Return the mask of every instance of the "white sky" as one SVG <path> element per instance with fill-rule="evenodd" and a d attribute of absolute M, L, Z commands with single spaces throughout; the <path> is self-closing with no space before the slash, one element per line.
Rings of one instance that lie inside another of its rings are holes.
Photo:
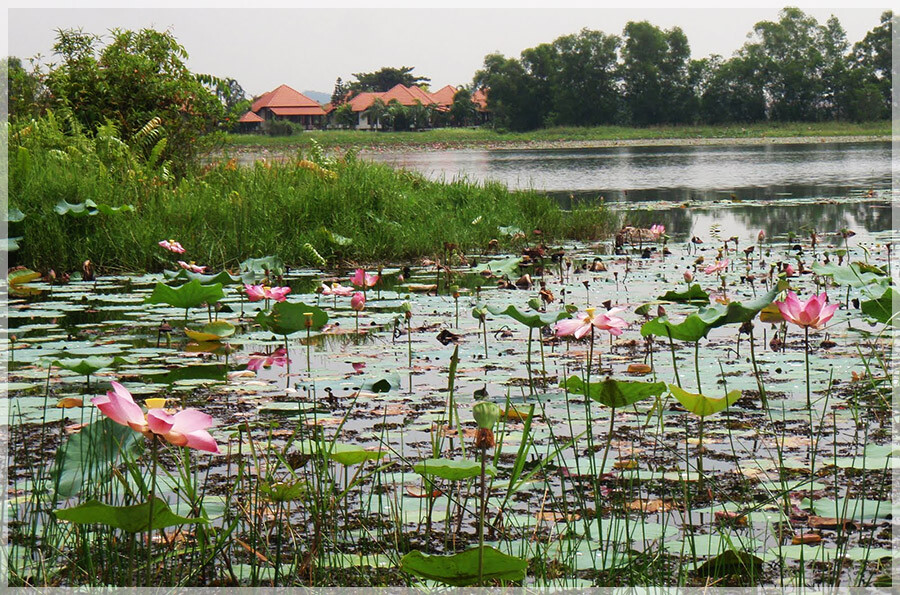
<path fill-rule="evenodd" d="M 53 4 L 34 0 L 25 8 L 8 9 L 8 54 L 25 58 L 40 54 L 51 60 L 56 28 L 79 28 L 102 35 L 113 27 L 171 29 L 190 56 L 188 64 L 192 71 L 237 79 L 249 96 L 260 94 L 284 83 L 300 90 L 332 91 L 336 77 L 351 81 L 353 72 L 369 72 L 385 66 L 415 66 L 414 73 L 430 77 L 435 89 L 447 84 L 467 84 L 482 65 L 484 56 L 494 51 L 517 57 L 522 50 L 586 27 L 620 35 L 627 21 L 647 20 L 663 28 L 680 26 L 688 37 L 694 59 L 717 53 L 728 57 L 744 43 L 755 22 L 775 19 L 783 4 L 797 5 L 823 23 L 833 13 L 839 18 L 852 45 L 878 24 L 880 15 L 888 6 L 811 8 L 802 2 L 755 2 L 755 8 L 728 9 L 685 6 L 678 8 L 651 8 L 639 0 L 629 3 L 631 8 L 480 8 L 470 1 L 454 9 L 376 8 L 352 8 L 348 2 L 331 2 L 344 8 L 265 8 L 245 1 L 209 8 L 172 9 L 178 2 L 149 2 L 156 8 L 33 8 Z"/>

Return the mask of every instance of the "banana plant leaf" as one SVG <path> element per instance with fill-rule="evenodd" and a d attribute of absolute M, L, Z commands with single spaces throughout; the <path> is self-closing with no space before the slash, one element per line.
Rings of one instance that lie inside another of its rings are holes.
<path fill-rule="evenodd" d="M 666 389 L 666 384 L 662 382 L 628 381 L 621 381 L 608 378 L 600 382 L 591 382 L 587 386 L 579 376 L 574 375 L 560 383 L 560 387 L 574 394 L 586 395 L 595 401 L 612 408 L 624 407 L 646 399 L 660 396 Z"/>
<path fill-rule="evenodd" d="M 540 328 L 559 321 L 566 318 L 570 318 L 571 314 L 565 310 L 554 312 L 543 313 L 537 312 L 523 312 L 513 305 L 509 305 L 504 309 L 492 306 L 487 307 L 488 311 L 494 315 L 504 315 L 512 318 L 530 328 Z"/>

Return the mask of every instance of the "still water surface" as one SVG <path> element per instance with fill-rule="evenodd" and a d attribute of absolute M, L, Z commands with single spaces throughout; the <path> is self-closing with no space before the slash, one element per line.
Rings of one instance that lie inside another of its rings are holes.
<path fill-rule="evenodd" d="M 675 235 L 708 234 L 720 229 L 723 235 L 750 236 L 762 228 L 771 234 L 801 233 L 807 228 L 833 232 L 845 227 L 862 233 L 891 230 L 890 202 L 892 155 L 890 142 L 835 143 L 721 146 L 632 147 L 542 150 L 459 150 L 369 155 L 373 160 L 420 172 L 432 179 L 453 180 L 463 178 L 476 182 L 498 181 L 517 189 L 536 189 L 558 197 L 564 207 L 578 201 L 598 201 L 601 197 L 615 209 L 624 212 L 629 222 L 639 224 L 662 222 Z"/>

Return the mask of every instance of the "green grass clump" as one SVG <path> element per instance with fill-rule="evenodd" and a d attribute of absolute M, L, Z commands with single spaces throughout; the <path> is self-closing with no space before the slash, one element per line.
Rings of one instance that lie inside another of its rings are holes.
<path fill-rule="evenodd" d="M 298 147 L 312 139 L 327 147 L 377 147 L 430 146 L 437 148 L 466 146 L 564 142 L 569 141 L 587 142 L 594 141 L 683 139 L 724 139 L 855 136 L 887 136 L 891 134 L 891 121 L 859 122 L 770 122 L 709 125 L 679 125 L 638 127 L 616 126 L 578 127 L 553 127 L 524 132 L 499 132 L 486 128 L 445 128 L 414 132 L 383 132 L 348 130 L 307 131 L 300 135 L 275 137 L 262 135 L 232 134 L 226 136 L 226 148 L 285 148 Z"/>
<path fill-rule="evenodd" d="M 149 164 L 124 145 L 66 130 L 51 118 L 10 136 L 10 206 L 21 210 L 26 218 L 11 229 L 11 236 L 23 236 L 13 261 L 36 269 L 77 270 L 86 259 L 103 270 L 158 270 L 172 259 L 156 243 L 169 238 L 182 242 L 188 252 L 179 258 L 214 267 L 232 267 L 246 258 L 276 254 L 289 264 L 303 264 L 308 257 L 308 242 L 328 261 L 394 261 L 440 254 L 446 241 L 467 250 L 482 250 L 493 237 L 504 241 L 499 226 L 517 227 L 530 235 L 533 229 L 542 229 L 544 241 L 600 238 L 611 231 L 615 217 L 600 206 L 563 210 L 551 199 L 534 191 L 512 192 L 499 183 L 476 184 L 461 179 L 445 183 L 427 181 L 423 176 L 356 159 L 353 154 L 337 159 L 324 158 L 315 150 L 310 158 L 240 167 L 229 161 L 215 163 L 177 180 L 167 174 L 166 164 Z M 61 200 L 79 204 L 88 199 L 111 206 L 134 204 L 134 213 L 77 217 L 57 214 L 53 207 Z"/>

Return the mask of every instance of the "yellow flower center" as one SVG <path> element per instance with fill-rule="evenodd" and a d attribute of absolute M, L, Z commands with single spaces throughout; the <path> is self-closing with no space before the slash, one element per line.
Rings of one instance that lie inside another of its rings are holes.
<path fill-rule="evenodd" d="M 591 307 L 592 308 L 586 308 L 585 312 L 587 313 L 589 319 L 592 319 L 594 316 L 595 308 Z"/>
<path fill-rule="evenodd" d="M 164 408 L 166 403 L 167 399 L 163 398 L 149 398 L 145 400 L 146 408 L 151 409 Z"/>

